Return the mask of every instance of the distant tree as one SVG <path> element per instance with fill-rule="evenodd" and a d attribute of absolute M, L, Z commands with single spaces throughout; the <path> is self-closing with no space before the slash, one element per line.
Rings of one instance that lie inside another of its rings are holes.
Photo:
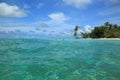
<path fill-rule="evenodd" d="M 82 37 L 85 38 L 120 38 L 120 26 L 116 24 L 111 24 L 108 22 L 106 22 L 106 24 L 105 22 L 103 26 L 98 26 L 94 28 L 91 32 L 92 33 L 81 33 Z M 79 27 L 77 25 L 74 30 L 74 34 L 75 38 L 78 38 L 78 31 Z"/>
<path fill-rule="evenodd" d="M 77 39 L 78 37 L 78 31 L 79 27 L 77 26 L 75 26 L 74 33 L 75 38 Z"/>
<path fill-rule="evenodd" d="M 111 24 L 109 24 L 109 29 L 113 27 L 113 25 Z"/>
<path fill-rule="evenodd" d="M 104 38 L 104 27 L 100 26 L 102 27 L 95 27 L 93 31 L 92 29 L 91 36 L 93 38 Z"/>
<path fill-rule="evenodd" d="M 74 36 L 77 37 L 77 32 L 74 32 Z"/>
<path fill-rule="evenodd" d="M 81 33 L 82 37 L 85 38 L 90 38 L 90 34 L 88 33 Z"/>
<path fill-rule="evenodd" d="M 114 37 L 113 32 L 110 28 L 110 30 L 108 29 L 106 29 L 104 33 L 106 39 L 107 38 L 113 38 Z"/>
<path fill-rule="evenodd" d="M 76 26 L 75 27 L 74 31 L 78 31 L 78 28 L 80 27 Z"/>
<path fill-rule="evenodd" d="M 116 24 L 114 24 L 113 27 L 116 28 L 119 26 Z"/>
<path fill-rule="evenodd" d="M 105 22 L 104 25 L 105 27 L 109 27 L 110 23 L 109 25 L 109 22 Z"/>

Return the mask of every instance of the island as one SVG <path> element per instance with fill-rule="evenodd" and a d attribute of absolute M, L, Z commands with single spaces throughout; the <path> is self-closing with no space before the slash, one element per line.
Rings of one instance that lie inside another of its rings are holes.
<path fill-rule="evenodd" d="M 116 40 L 120 39 L 120 25 L 114 24 L 110 24 L 109 22 L 105 22 L 104 25 L 100 26 L 93 27 L 95 28 L 89 33 L 80 33 L 82 38 L 85 39 L 107 39 L 105 40 L 110 39 L 118 39 Z M 78 31 L 79 27 L 77 25 L 74 30 L 74 35 L 76 39 L 80 39 L 78 35 Z"/>

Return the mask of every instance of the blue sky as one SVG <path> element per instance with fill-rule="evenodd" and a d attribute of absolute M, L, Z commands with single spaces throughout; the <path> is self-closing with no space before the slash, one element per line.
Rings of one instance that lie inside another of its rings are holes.
<path fill-rule="evenodd" d="M 79 32 L 89 32 L 96 26 L 102 25 L 107 21 L 108 21 L 113 24 L 119 24 L 120 26 L 120 0 L 0 0 L 0 36 L 1 38 L 8 37 L 50 37 L 72 37 L 73 33 L 73 30 L 76 25 L 80 26 L 80 28 Z"/>

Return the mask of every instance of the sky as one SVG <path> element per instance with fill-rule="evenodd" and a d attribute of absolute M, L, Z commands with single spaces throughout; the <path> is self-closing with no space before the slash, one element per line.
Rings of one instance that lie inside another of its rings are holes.
<path fill-rule="evenodd" d="M 103 25 L 107 21 L 113 24 L 117 24 L 120 25 L 120 0 L 0 0 L 0 38 L 41 38 L 45 37 L 50 38 L 56 37 L 61 38 L 69 38 L 73 37 L 73 34 L 75 26 L 78 25 L 79 27 L 79 32 L 84 32 L 89 33 L 95 26 L 99 26 Z"/>

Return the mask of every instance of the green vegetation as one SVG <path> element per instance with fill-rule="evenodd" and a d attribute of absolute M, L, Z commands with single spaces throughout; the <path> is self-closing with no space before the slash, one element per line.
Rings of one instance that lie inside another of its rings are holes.
<path fill-rule="evenodd" d="M 78 31 L 79 27 L 77 25 L 74 30 L 74 35 L 77 40 L 78 38 Z"/>
<path fill-rule="evenodd" d="M 91 32 L 92 33 L 81 33 L 82 37 L 85 38 L 120 38 L 120 26 L 119 26 L 116 24 L 111 24 L 108 22 L 107 22 L 102 26 L 98 26 L 94 28 Z"/>

